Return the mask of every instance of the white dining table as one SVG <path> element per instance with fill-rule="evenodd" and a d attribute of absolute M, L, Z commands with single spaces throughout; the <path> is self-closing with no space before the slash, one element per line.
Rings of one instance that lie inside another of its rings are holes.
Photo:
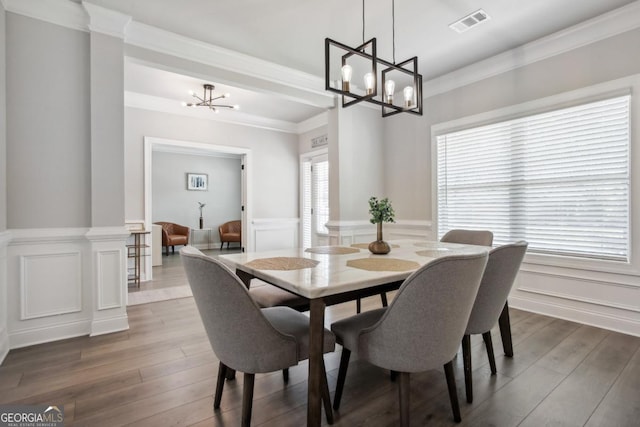
<path fill-rule="evenodd" d="M 254 277 L 308 299 L 310 310 L 310 326 L 307 425 L 317 427 L 321 422 L 321 394 L 323 326 L 326 306 L 399 288 L 403 281 L 417 269 L 435 259 L 450 255 L 488 253 L 489 247 L 432 241 L 399 240 L 387 242 L 392 246 L 391 252 L 385 255 L 372 255 L 365 245 L 341 246 L 328 246 L 304 249 L 289 249 L 222 255 L 218 258 L 235 272 L 248 287 Z"/>

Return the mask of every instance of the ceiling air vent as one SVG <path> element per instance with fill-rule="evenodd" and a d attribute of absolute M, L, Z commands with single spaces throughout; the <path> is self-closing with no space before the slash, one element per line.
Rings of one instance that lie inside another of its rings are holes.
<path fill-rule="evenodd" d="M 490 17 L 484 10 L 480 9 L 472 13 L 449 25 L 449 27 L 459 33 L 464 32 L 477 25 L 490 19 Z"/>

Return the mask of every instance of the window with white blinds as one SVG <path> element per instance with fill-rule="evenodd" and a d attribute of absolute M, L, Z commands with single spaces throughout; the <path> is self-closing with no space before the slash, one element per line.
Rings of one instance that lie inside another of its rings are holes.
<path fill-rule="evenodd" d="M 302 185 L 302 202 L 301 206 L 302 212 L 302 247 L 307 248 L 317 245 L 317 241 L 318 235 L 328 235 L 328 230 L 325 225 L 329 220 L 329 163 L 326 155 L 319 155 L 306 159 L 301 163 Z"/>
<path fill-rule="evenodd" d="M 315 232 L 321 234 L 328 234 L 328 230 L 325 225 L 329 220 L 329 193 L 328 189 L 329 181 L 329 164 L 327 160 L 313 163 L 312 175 L 314 188 L 314 194 L 313 213 L 315 217 Z"/>
<path fill-rule="evenodd" d="M 629 211 L 630 175 L 629 171 L 630 109 L 630 95 L 613 98 L 436 136 L 438 235 L 455 228 L 488 229 L 494 233 L 494 246 L 523 239 L 529 242 L 529 252 L 533 252 L 626 261 L 629 257 Z"/>

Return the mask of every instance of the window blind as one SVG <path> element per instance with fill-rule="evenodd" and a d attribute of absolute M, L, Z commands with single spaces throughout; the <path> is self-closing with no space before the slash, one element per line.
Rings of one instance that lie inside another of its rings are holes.
<path fill-rule="evenodd" d="M 328 230 L 325 225 L 329 220 L 329 193 L 328 189 L 329 183 L 329 162 L 326 160 L 313 163 L 313 172 L 312 172 L 314 188 L 314 196 L 315 200 L 314 205 L 314 209 L 316 232 L 322 234 L 328 234 Z"/>
<path fill-rule="evenodd" d="M 629 95 L 604 100 L 436 136 L 437 152 L 437 199 L 439 236 L 453 228 L 490 229 L 494 234 L 494 244 L 498 245 L 522 239 L 529 241 L 529 252 L 534 252 L 627 261 L 629 254 L 629 197 L 630 185 L 629 162 Z"/>
<path fill-rule="evenodd" d="M 302 200 L 302 247 L 307 248 L 312 247 L 311 234 L 312 227 L 311 222 L 312 215 L 311 208 L 311 168 L 311 161 L 306 161 L 302 163 L 302 177 L 303 183 Z"/>

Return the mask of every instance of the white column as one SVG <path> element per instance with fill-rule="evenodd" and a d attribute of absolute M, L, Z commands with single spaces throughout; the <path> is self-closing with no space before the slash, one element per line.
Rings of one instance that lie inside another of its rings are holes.
<path fill-rule="evenodd" d="M 125 230 L 124 185 L 124 34 L 131 17 L 88 3 L 82 2 L 89 16 L 90 44 L 91 165 L 91 228 L 86 236 L 91 248 L 87 262 L 91 271 L 93 311 L 90 334 L 95 335 L 128 329 L 126 308 L 127 298 L 127 271 L 126 242 L 129 233 Z"/>

